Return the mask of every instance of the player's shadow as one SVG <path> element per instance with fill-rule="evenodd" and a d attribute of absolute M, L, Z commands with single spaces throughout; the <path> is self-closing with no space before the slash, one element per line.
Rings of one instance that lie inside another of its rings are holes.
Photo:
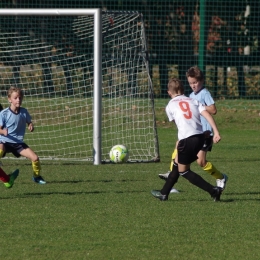
<path fill-rule="evenodd" d="M 73 192 L 67 191 L 54 191 L 52 192 L 28 192 L 21 194 L 18 196 L 7 197 L 5 198 L 1 198 L 1 200 L 4 199 L 9 199 L 24 198 L 28 199 L 29 198 L 34 198 L 36 197 L 41 198 L 46 196 L 57 195 L 66 195 L 70 196 L 83 195 L 89 195 L 104 194 L 111 193 L 113 192 L 118 194 L 125 193 L 125 191 L 77 191 Z M 144 191 L 137 190 L 135 191 L 127 191 L 127 193 L 143 193 L 147 191 Z"/>
<path fill-rule="evenodd" d="M 118 193 L 118 194 L 122 193 L 126 193 L 126 191 L 99 191 L 95 190 L 97 191 L 78 191 L 74 192 L 68 191 L 59 191 L 39 192 L 27 192 L 22 194 L 24 195 L 19 195 L 19 198 L 29 198 L 30 196 L 34 197 L 38 197 L 40 198 L 45 196 L 54 195 L 66 195 L 70 196 L 77 195 L 86 195 L 97 194 L 114 193 Z M 134 180 L 133 179 L 129 180 L 127 179 L 115 180 L 110 179 L 106 180 L 74 180 L 54 181 L 48 182 L 46 185 L 50 186 L 54 184 L 69 184 L 90 183 L 110 183 L 114 182 L 118 183 L 139 182 L 144 182 L 147 180 L 142 180 L 138 179 Z M 127 191 L 127 193 L 136 193 L 145 192 L 147 191 L 143 191 L 137 190 L 135 191 Z M 17 197 L 13 196 L 12 197 L 0 198 L 3 199 L 13 199 Z M 28 184 L 27 182 L 23 182 L 19 184 Z"/>
<path fill-rule="evenodd" d="M 96 183 L 100 182 L 101 183 L 118 182 L 144 182 L 147 180 L 141 180 L 137 179 L 135 180 L 133 179 L 129 180 L 125 179 L 119 180 L 115 180 L 109 179 L 111 180 L 76 180 L 66 181 L 68 180 L 60 181 L 54 181 L 48 182 L 48 185 L 57 184 L 64 184 L 69 183 L 67 184 L 72 183 L 70 184 L 76 183 L 74 184 L 81 183 Z"/>
<path fill-rule="evenodd" d="M 222 199 L 222 196 L 221 199 L 219 202 L 214 202 L 213 199 L 208 198 L 202 199 L 191 199 L 183 198 L 177 197 L 179 198 L 169 198 L 168 202 L 166 203 L 177 202 L 175 201 L 182 202 L 193 201 L 193 202 L 197 201 L 198 202 L 207 202 L 212 201 L 212 203 L 230 203 L 236 201 L 236 199 Z M 157 200 L 160 202 L 162 201 Z"/>
<path fill-rule="evenodd" d="M 246 192 L 238 192 L 240 193 L 233 192 L 235 193 L 229 192 L 224 194 L 231 195 L 260 195 L 260 192 L 257 191 L 253 192 L 248 192 L 244 191 Z"/>
<path fill-rule="evenodd" d="M 61 192 L 56 191 L 58 192 L 53 191 L 55 192 L 31 192 L 23 193 L 22 195 L 9 197 L 1 198 L 1 200 L 6 199 L 26 198 L 30 198 L 30 197 L 34 198 L 36 197 L 41 198 L 46 196 L 55 195 L 65 195 L 72 196 L 84 194 L 86 195 L 93 194 L 101 194 L 106 192 L 99 191 L 83 192 L 71 192 L 67 191 Z"/>

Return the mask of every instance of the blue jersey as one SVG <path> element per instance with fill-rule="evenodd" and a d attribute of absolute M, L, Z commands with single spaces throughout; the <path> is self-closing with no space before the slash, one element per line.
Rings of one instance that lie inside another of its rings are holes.
<path fill-rule="evenodd" d="M 17 114 L 13 112 L 9 107 L 5 109 L 0 112 L 0 125 L 2 129 L 7 128 L 8 130 L 8 136 L 0 135 L 0 142 L 19 143 L 23 143 L 23 139 L 25 134 L 26 126 L 27 124 L 31 123 L 31 117 L 27 110 L 27 109 L 20 107 L 19 111 Z"/>
<path fill-rule="evenodd" d="M 189 97 L 197 100 L 204 105 L 207 106 L 213 105 L 215 103 L 210 93 L 207 89 L 203 88 L 198 92 L 196 93 L 192 92 Z M 209 130 L 209 131 L 213 132 L 213 131 L 210 125 L 206 119 L 202 116 L 201 117 L 201 121 L 203 129 L 203 131 Z"/>

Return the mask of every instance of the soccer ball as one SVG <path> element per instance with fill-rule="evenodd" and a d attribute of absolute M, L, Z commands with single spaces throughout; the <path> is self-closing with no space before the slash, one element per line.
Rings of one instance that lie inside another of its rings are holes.
<path fill-rule="evenodd" d="M 109 154 L 110 158 L 110 160 L 114 163 L 123 163 L 127 161 L 129 156 L 129 153 L 127 148 L 123 145 L 116 145 L 112 147 Z"/>

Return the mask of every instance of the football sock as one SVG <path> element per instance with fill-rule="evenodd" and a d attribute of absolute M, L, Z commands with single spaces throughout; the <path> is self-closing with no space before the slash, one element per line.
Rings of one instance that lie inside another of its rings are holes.
<path fill-rule="evenodd" d="M 37 161 L 32 162 L 32 165 L 34 177 L 36 177 L 40 176 L 40 172 L 41 168 L 40 161 L 39 160 Z"/>
<path fill-rule="evenodd" d="M 216 179 L 223 179 L 223 175 L 220 171 L 216 169 L 214 165 L 210 162 L 206 162 L 208 163 L 203 167 L 204 172 L 205 171 L 211 175 Z"/>
<path fill-rule="evenodd" d="M 189 169 L 188 171 L 178 173 L 181 175 L 185 178 L 191 183 L 196 186 L 211 194 L 213 193 L 213 190 L 214 186 L 213 186 L 209 183 L 205 181 L 202 177 L 197 174 Z"/>
<path fill-rule="evenodd" d="M 0 158 L 2 158 L 4 154 L 4 152 L 1 148 L 0 150 Z"/>
<path fill-rule="evenodd" d="M 178 163 L 177 165 L 174 161 L 173 168 L 166 181 L 162 189 L 161 190 L 161 194 L 165 195 L 169 195 L 170 192 L 172 188 L 175 184 L 176 183 L 177 183 L 179 176 L 178 167 Z"/>
<path fill-rule="evenodd" d="M 7 175 L 2 169 L 1 167 L 0 169 L 0 180 L 4 182 L 5 183 L 9 182 L 10 178 L 11 177 Z"/>
<path fill-rule="evenodd" d="M 173 153 L 172 154 L 172 158 L 170 166 L 170 171 L 172 171 L 175 157 L 176 157 L 177 153 L 177 149 L 174 149 Z"/>

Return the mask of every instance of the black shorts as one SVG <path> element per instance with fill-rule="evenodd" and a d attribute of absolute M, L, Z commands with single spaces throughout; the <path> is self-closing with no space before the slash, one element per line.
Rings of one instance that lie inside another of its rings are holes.
<path fill-rule="evenodd" d="M 205 152 L 210 152 L 212 150 L 213 142 L 213 136 L 208 136 L 210 137 L 206 138 L 205 139 L 203 146 L 201 150 Z"/>
<path fill-rule="evenodd" d="M 205 141 L 205 136 L 204 134 L 200 134 L 198 135 L 190 136 L 190 137 L 180 140 L 177 147 L 178 153 L 178 163 L 185 165 L 191 164 L 193 162 L 198 159 L 197 155 L 200 150 L 202 150 L 203 145 Z"/>
<path fill-rule="evenodd" d="M 23 150 L 29 148 L 29 146 L 27 144 L 23 143 L 1 143 L 4 145 L 5 149 L 5 151 L 3 157 L 5 157 L 6 153 L 12 153 L 16 158 L 17 156 L 17 158 L 21 156 L 20 153 Z"/>

